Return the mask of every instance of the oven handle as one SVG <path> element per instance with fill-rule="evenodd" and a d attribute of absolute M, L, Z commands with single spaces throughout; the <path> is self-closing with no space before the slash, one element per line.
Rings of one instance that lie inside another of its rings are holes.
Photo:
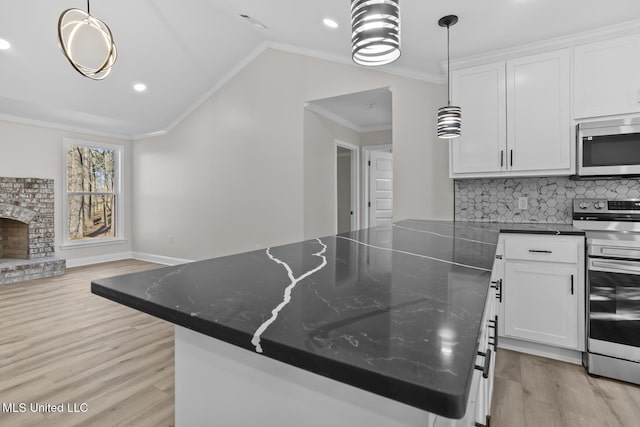
<path fill-rule="evenodd" d="M 619 260 L 611 260 L 591 259 L 589 263 L 589 270 L 604 271 L 612 271 L 629 272 L 640 275 L 640 262 L 627 261 Z"/>

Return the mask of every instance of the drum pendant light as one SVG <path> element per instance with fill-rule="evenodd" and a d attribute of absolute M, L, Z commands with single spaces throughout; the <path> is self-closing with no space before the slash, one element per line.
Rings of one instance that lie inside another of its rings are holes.
<path fill-rule="evenodd" d="M 376 66 L 388 64 L 400 58 L 400 21 L 399 0 L 351 0 L 352 46 L 352 58 L 355 63 L 366 66 Z"/>
<path fill-rule="evenodd" d="M 442 107 L 438 110 L 437 119 L 437 134 L 439 138 L 448 139 L 459 137 L 461 134 L 461 108 L 458 106 L 452 106 L 450 98 L 450 65 L 449 42 L 449 30 L 450 26 L 455 25 L 458 21 L 458 17 L 455 15 L 449 15 L 439 19 L 438 24 L 442 27 L 447 27 L 447 83 L 448 101 L 446 107 Z"/>
<path fill-rule="evenodd" d="M 101 80 L 107 77 L 110 73 L 117 56 L 116 48 L 111 31 L 105 23 L 91 15 L 89 0 L 87 0 L 87 12 L 80 9 L 67 9 L 60 16 L 58 22 L 58 36 L 61 50 L 74 68 L 82 75 L 95 80 Z"/>

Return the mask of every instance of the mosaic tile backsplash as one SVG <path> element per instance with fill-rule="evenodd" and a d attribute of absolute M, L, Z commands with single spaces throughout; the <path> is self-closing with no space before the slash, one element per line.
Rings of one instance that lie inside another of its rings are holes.
<path fill-rule="evenodd" d="M 455 220 L 460 221 L 502 222 L 513 223 L 559 223 L 570 224 L 572 220 L 572 199 L 577 198 L 630 199 L 640 198 L 640 179 L 590 180 L 571 180 L 567 177 L 537 177 L 533 178 L 515 178 L 454 180 L 455 202 Z M 527 197 L 528 209 L 518 209 L 518 197 Z"/>

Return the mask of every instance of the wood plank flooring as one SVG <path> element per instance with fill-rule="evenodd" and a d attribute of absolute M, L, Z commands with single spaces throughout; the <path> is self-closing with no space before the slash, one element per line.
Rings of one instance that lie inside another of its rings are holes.
<path fill-rule="evenodd" d="M 626 383 L 608 379 L 589 376 L 583 367 L 540 357 L 499 349 L 496 361 L 496 370 L 495 385 L 492 406 L 492 427 L 629 427 L 640 426 L 640 387 Z"/>
<path fill-rule="evenodd" d="M 110 426 L 172 426 L 174 422 L 174 379 L 173 326 L 168 323 L 91 294 L 90 283 L 92 279 L 152 269 L 160 266 L 139 261 L 128 260 L 69 270 L 64 276 L 10 285 L 0 286 L 0 403 L 65 403 L 76 404 L 87 403 L 87 413 L 29 413 L 9 413 L 0 411 L 0 426 Z M 491 425 L 495 427 L 592 427 L 634 427 L 640 425 L 640 387 L 612 380 L 589 377 L 582 367 L 529 355 L 503 350 L 498 350 Z"/>
<path fill-rule="evenodd" d="M 174 424 L 174 383 L 173 326 L 168 323 L 91 294 L 89 282 L 93 279 L 146 270 L 159 267 L 153 264 L 131 260 L 86 267 L 69 269 L 65 276 L 0 286 L 0 403 L 27 404 L 25 413 L 10 413 L 0 407 L 0 426 L 170 426 Z M 75 405 L 87 404 L 86 413 L 30 413 L 30 403 Z"/>

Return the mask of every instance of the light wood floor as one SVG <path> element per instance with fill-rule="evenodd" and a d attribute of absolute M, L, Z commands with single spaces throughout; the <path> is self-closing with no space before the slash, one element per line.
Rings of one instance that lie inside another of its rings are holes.
<path fill-rule="evenodd" d="M 496 370 L 495 385 L 492 406 L 492 427 L 620 427 L 640 427 L 640 387 L 610 379 L 590 377 L 582 366 L 557 361 L 525 354 L 499 349 L 496 361 Z"/>
<path fill-rule="evenodd" d="M 173 329 L 170 324 L 94 295 L 90 293 L 90 281 L 97 278 L 151 269 L 158 265 L 135 261 L 124 261 L 94 266 L 69 269 L 65 276 L 0 286 L 0 403 L 27 403 L 27 413 L 5 413 L 0 406 L 0 426 L 148 426 L 153 427 L 174 425 L 174 378 Z M 28 404 L 33 403 L 70 403 L 79 405 L 86 402 L 89 407 L 86 413 L 49 414 L 30 413 Z"/>
<path fill-rule="evenodd" d="M 174 388 L 173 329 L 171 324 L 90 294 L 91 279 L 157 268 L 154 264 L 130 260 L 71 269 L 62 277 L 0 286 L 0 403 L 88 403 L 87 413 L 61 414 L 15 413 L 0 412 L 0 426 L 171 426 L 174 422 Z M 562 426 L 599 427 L 616 426 L 631 427 L 640 426 L 640 387 L 611 380 L 587 376 L 583 367 L 499 349 L 497 357 L 492 427 L 547 427 Z"/>

